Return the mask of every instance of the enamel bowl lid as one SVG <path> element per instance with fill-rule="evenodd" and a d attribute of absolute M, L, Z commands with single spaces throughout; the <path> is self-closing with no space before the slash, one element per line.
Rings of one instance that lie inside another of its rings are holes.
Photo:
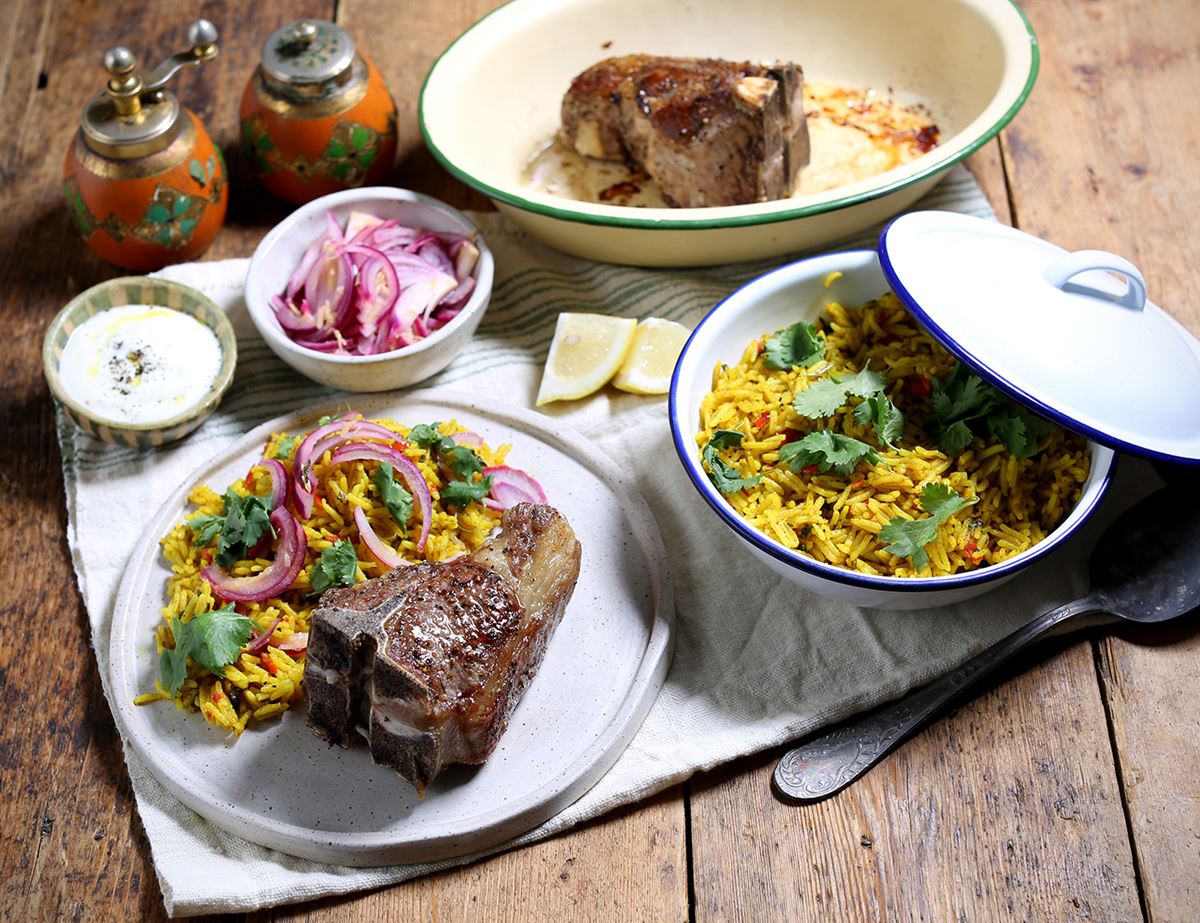
<path fill-rule="evenodd" d="M 1146 457 L 1200 464 L 1200 342 L 1146 297 L 1143 275 L 1128 260 L 1103 251 L 1087 250 L 1072 253 L 1029 234 L 995 222 L 956 213 L 925 211 L 907 214 L 893 221 L 880 236 L 880 264 L 893 288 L 926 331 L 977 374 L 1018 401 L 1063 426 L 1109 446 Z"/>

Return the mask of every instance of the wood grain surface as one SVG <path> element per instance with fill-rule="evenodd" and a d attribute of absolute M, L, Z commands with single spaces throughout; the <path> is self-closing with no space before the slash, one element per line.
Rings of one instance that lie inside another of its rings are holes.
<path fill-rule="evenodd" d="M 932 920 L 1195 920 L 1200 893 L 1200 631 L 1186 626 L 1057 644 L 1043 663 L 1033 654 L 981 697 L 933 726 L 847 791 L 819 805 L 797 808 L 776 801 L 768 785 L 777 752 L 743 760 L 547 842 L 394 888 L 248 915 L 251 920 Z M 183 45 L 188 18 L 205 14 L 224 35 L 218 61 L 182 77 L 178 90 L 227 151 L 233 185 L 228 223 L 206 258 L 246 255 L 287 209 L 258 191 L 236 151 L 236 106 L 263 39 L 278 24 L 306 15 L 338 19 L 380 67 L 399 105 L 400 153 L 392 181 L 471 209 L 489 206 L 439 168 L 421 143 L 415 117 L 418 88 L 435 55 L 497 0 L 236 0 L 183 5 L 159 0 L 8 0 L 0 6 L 0 251 L 0 428 L 12 450 L 0 470 L 0 521 L 11 541 L 0 559 L 0 698 L 7 707 L 0 733 L 0 919 L 157 920 L 165 915 L 110 714 L 103 698 L 69 555 L 53 410 L 40 370 L 40 339 L 50 317 L 73 293 L 119 272 L 99 262 L 74 238 L 61 204 L 61 163 L 84 102 L 102 86 L 101 54 L 121 42 L 150 62 Z M 1193 0 L 1024 0 L 1044 55 L 1038 87 L 1015 123 L 969 162 L 1002 219 L 1069 247 L 1102 247 L 1130 256 L 1150 279 L 1152 297 L 1198 334 L 1200 174 L 1200 14 Z M 1170 472 L 1184 488 L 1196 485 L 1194 473 Z"/>

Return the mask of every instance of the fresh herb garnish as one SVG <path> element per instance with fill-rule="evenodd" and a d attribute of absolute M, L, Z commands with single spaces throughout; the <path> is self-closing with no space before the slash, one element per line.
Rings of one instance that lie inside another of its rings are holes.
<path fill-rule="evenodd" d="M 275 460 L 285 461 L 291 458 L 298 437 L 294 435 L 287 435 L 278 442 L 273 456 Z"/>
<path fill-rule="evenodd" d="M 432 424 L 419 424 L 413 427 L 409 433 L 408 440 L 427 450 L 433 454 L 452 449 L 456 445 L 452 437 L 444 436 L 440 433 L 441 422 L 436 422 Z"/>
<path fill-rule="evenodd" d="M 954 455 L 966 449 L 975 435 L 986 432 L 1000 440 L 1011 454 L 1022 459 L 1032 457 L 1037 451 L 1038 440 L 1053 429 L 1052 425 L 1038 417 L 1015 407 L 1003 394 L 959 364 L 949 376 L 932 382 L 930 431 L 946 455 Z"/>
<path fill-rule="evenodd" d="M 832 416 L 842 407 L 851 396 L 867 398 L 885 390 L 886 380 L 883 374 L 866 369 L 840 379 L 832 375 L 817 381 L 795 395 L 792 405 L 798 415 L 815 419 Z"/>
<path fill-rule="evenodd" d="M 314 593 L 320 593 L 332 586 L 353 584 L 356 578 L 358 562 L 353 545 L 349 539 L 341 539 L 322 552 L 317 562 L 313 565 L 310 577 L 310 584 Z"/>
<path fill-rule="evenodd" d="M 702 462 L 707 465 L 710 479 L 718 490 L 725 494 L 731 494 L 746 488 L 755 487 L 761 480 L 761 474 L 750 477 L 742 477 L 740 472 L 722 459 L 718 453 L 721 449 L 740 446 L 744 436 L 742 432 L 720 429 L 715 431 L 702 451 Z"/>
<path fill-rule="evenodd" d="M 334 419 L 333 415 L 324 415 L 318 419 L 318 427 L 324 426 L 330 422 Z"/>
<path fill-rule="evenodd" d="M 223 497 L 223 512 L 219 515 L 200 515 L 188 521 L 188 525 L 197 533 L 196 542 L 198 546 L 206 546 L 218 535 L 215 560 L 220 566 L 227 567 L 239 560 L 243 560 L 264 535 L 268 533 L 274 538 L 275 531 L 270 521 L 270 515 L 266 498 L 250 495 L 242 497 L 230 488 Z"/>
<path fill-rule="evenodd" d="M 927 569 L 929 562 L 926 546 L 936 539 L 939 527 L 959 510 L 978 501 L 964 499 L 948 485 L 941 483 L 929 483 L 923 488 L 919 504 L 931 516 L 918 520 L 909 520 L 896 516 L 878 533 L 881 540 L 888 543 L 884 550 L 892 554 L 908 558 L 917 572 Z"/>
<path fill-rule="evenodd" d="M 905 420 L 904 415 L 885 394 L 879 393 L 866 398 L 855 409 L 854 416 L 859 422 L 873 424 L 879 441 L 891 448 L 895 448 L 895 441 L 902 434 Z"/>
<path fill-rule="evenodd" d="M 232 602 L 219 609 L 197 615 L 187 622 L 176 619 L 170 623 L 175 645 L 173 649 L 164 648 L 160 656 L 159 671 L 161 681 L 168 694 L 174 695 L 187 677 L 186 661 L 189 657 L 202 668 L 219 676 L 225 667 L 236 660 L 241 649 L 252 636 L 254 626 L 249 618 L 236 612 Z"/>
<path fill-rule="evenodd" d="M 1053 430 L 1053 424 L 1033 414 L 1021 411 L 1011 406 L 1007 408 L 995 411 L 986 418 L 987 430 L 1002 442 L 1010 453 L 1019 459 L 1029 458 L 1037 453 L 1039 439 Z"/>
<path fill-rule="evenodd" d="M 779 460 L 797 474 L 812 465 L 816 465 L 820 474 L 832 469 L 839 475 L 848 476 L 863 459 L 870 464 L 878 464 L 881 458 L 873 447 L 854 438 L 827 430 L 820 430 L 809 433 L 801 439 L 783 446 L 779 452 Z"/>
<path fill-rule="evenodd" d="M 786 370 L 799 366 L 811 366 L 824 357 L 826 342 L 814 324 L 806 322 L 800 322 L 777 332 L 766 339 L 764 350 L 764 363 L 769 369 Z"/>
<path fill-rule="evenodd" d="M 482 474 L 485 466 L 482 460 L 476 452 L 469 447 L 455 444 L 453 440 L 449 440 L 451 448 L 443 449 L 439 454 L 439 460 L 444 462 L 462 479 L 469 482 L 474 474 Z"/>
<path fill-rule="evenodd" d="M 413 495 L 395 480 L 392 466 L 387 462 L 380 462 L 373 476 L 373 481 L 379 492 L 380 499 L 384 502 L 396 523 L 404 530 L 413 511 Z"/>
<path fill-rule="evenodd" d="M 493 479 L 490 475 L 477 482 L 469 482 L 459 480 L 451 481 L 442 490 L 440 495 L 443 505 L 449 505 L 465 507 L 471 502 L 478 502 L 488 495 L 492 487 Z"/>

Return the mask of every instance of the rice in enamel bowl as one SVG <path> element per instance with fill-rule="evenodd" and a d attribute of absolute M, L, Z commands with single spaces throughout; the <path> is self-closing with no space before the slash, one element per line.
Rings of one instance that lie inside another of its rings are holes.
<path fill-rule="evenodd" d="M 706 473 L 734 511 L 771 539 L 815 560 L 869 575 L 903 577 L 951 575 L 1000 563 L 1036 545 L 1062 522 L 1079 500 L 1090 469 L 1086 440 L 1047 422 L 1012 403 L 970 372 L 918 327 L 894 293 L 889 294 L 855 309 L 832 302 L 815 325 L 802 324 L 766 334 L 749 344 L 736 365 L 718 365 L 700 409 L 700 430 L 696 435 Z"/>

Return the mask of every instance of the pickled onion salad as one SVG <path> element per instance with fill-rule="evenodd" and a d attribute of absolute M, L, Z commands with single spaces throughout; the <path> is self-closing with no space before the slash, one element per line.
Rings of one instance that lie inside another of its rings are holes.
<path fill-rule="evenodd" d="M 397 221 L 359 212 L 350 213 L 344 228 L 332 212 L 327 212 L 326 231 L 309 246 L 282 294 L 272 295 L 271 307 L 284 332 L 296 344 L 316 351 L 338 355 L 369 356 L 390 352 L 417 343 L 450 322 L 467 304 L 475 288 L 474 272 L 480 253 L 471 236 L 404 226 Z"/>

